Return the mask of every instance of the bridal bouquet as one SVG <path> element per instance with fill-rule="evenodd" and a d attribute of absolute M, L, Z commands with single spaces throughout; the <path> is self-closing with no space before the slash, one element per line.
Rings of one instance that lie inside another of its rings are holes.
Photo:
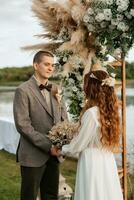
<path fill-rule="evenodd" d="M 78 123 L 68 122 L 69 121 L 64 121 L 62 122 L 57 123 L 54 127 L 53 125 L 53 127 L 49 133 L 48 137 L 51 141 L 54 144 L 52 145 L 56 145 L 59 149 L 60 148 L 64 145 L 67 144 L 69 144 L 73 137 L 76 132 L 77 132 L 78 128 Z"/>

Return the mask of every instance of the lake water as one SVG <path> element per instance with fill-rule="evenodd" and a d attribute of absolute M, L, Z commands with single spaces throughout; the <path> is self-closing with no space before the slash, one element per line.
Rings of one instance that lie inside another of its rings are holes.
<path fill-rule="evenodd" d="M 126 115 L 127 129 L 127 133 L 126 131 L 127 139 L 127 144 L 128 152 L 132 154 L 128 157 L 129 161 L 131 158 L 131 162 L 133 160 L 134 162 L 134 155 L 132 153 L 134 153 L 134 119 L 134 88 L 128 88 L 126 89 L 127 101 Z M 14 92 L 13 91 L 9 92 L 11 91 L 6 92 L 2 91 L 0 93 L 0 118 L 4 118 L 4 119 L 13 121 L 13 110 L 12 112 Z"/>

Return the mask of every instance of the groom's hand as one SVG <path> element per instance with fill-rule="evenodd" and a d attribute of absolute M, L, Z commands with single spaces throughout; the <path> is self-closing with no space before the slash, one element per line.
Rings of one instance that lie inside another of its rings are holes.
<path fill-rule="evenodd" d="M 61 152 L 61 151 L 58 147 L 54 146 L 52 146 L 50 150 L 51 155 L 55 156 L 59 156 Z"/>

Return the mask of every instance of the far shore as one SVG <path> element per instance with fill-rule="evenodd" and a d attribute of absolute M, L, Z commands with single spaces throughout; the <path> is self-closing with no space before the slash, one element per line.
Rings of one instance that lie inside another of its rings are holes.
<path fill-rule="evenodd" d="M 23 82 L 4 82 L 0 83 L 0 92 L 5 92 L 6 90 L 6 92 L 10 91 L 14 91 L 17 87 L 17 86 L 21 84 Z M 130 79 L 126 80 L 126 87 L 134 87 L 134 79 L 128 80 Z"/>
<path fill-rule="evenodd" d="M 134 86 L 134 79 L 127 79 L 126 82 L 127 85 L 131 85 Z"/>

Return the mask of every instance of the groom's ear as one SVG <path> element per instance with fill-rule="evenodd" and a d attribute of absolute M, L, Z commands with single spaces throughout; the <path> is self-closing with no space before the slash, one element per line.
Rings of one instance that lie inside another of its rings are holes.
<path fill-rule="evenodd" d="M 33 65 L 34 70 L 37 71 L 38 67 L 38 63 L 34 62 Z"/>

